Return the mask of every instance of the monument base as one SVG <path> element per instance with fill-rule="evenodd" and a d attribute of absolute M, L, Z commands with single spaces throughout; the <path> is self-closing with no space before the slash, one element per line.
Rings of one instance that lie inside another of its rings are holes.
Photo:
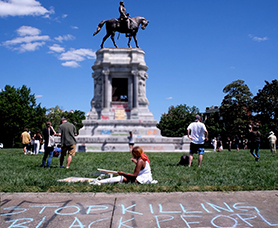
<path fill-rule="evenodd" d="M 80 129 L 79 134 L 76 138 L 77 140 L 77 151 L 90 152 L 108 152 L 112 151 L 119 152 L 125 152 L 129 151 L 128 138 L 130 130 L 132 132 L 135 142 L 135 146 L 139 146 L 143 148 L 144 151 L 149 152 L 188 152 L 190 141 L 187 136 L 181 137 L 165 137 L 161 136 L 160 131 L 156 126 L 157 122 L 155 121 L 127 120 L 83 120 L 84 127 Z"/>

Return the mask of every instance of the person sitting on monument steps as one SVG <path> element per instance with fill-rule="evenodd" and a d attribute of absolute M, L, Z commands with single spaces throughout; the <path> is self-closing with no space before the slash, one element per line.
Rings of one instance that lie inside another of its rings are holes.
<path fill-rule="evenodd" d="M 152 176 L 149 158 L 148 157 L 143 151 L 141 147 L 135 146 L 132 151 L 133 158 L 129 159 L 136 164 L 135 168 L 133 173 L 127 173 L 120 171 L 118 171 L 119 176 L 100 180 L 96 180 L 93 184 L 98 185 L 100 185 L 104 183 L 115 183 L 122 182 L 129 183 L 127 182 L 134 183 L 143 184 L 150 183 L 153 181 Z"/>
<path fill-rule="evenodd" d="M 126 11 L 125 6 L 123 1 L 121 1 L 120 4 L 119 10 L 120 14 L 120 18 L 118 19 L 122 25 L 122 23 L 123 21 L 127 29 L 130 29 L 130 24 L 129 13 L 126 13 Z"/>

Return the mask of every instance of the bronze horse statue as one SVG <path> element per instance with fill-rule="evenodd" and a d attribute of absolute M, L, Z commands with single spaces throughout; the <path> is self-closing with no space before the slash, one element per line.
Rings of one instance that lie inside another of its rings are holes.
<path fill-rule="evenodd" d="M 128 38 L 129 36 L 128 47 L 131 48 L 130 43 L 130 42 L 133 36 L 137 48 L 139 48 L 137 41 L 137 37 L 136 35 L 138 31 L 140 25 L 143 30 L 145 29 L 149 22 L 148 20 L 147 20 L 143 17 L 138 16 L 136 17 L 128 19 L 130 20 L 130 28 L 127 27 L 127 25 L 126 21 L 121 21 L 117 19 L 104 20 L 100 22 L 95 33 L 92 35 L 94 36 L 99 32 L 105 23 L 106 23 L 106 29 L 107 33 L 106 34 L 103 38 L 101 45 L 101 48 L 103 48 L 103 45 L 106 40 L 110 35 L 115 47 L 118 48 L 114 40 L 115 32 L 125 33 Z"/>

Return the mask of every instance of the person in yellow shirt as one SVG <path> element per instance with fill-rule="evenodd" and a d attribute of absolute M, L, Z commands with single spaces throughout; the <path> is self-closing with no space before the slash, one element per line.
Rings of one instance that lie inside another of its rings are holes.
<path fill-rule="evenodd" d="M 24 151 L 25 156 L 27 153 L 27 147 L 31 140 L 30 134 L 28 132 L 28 128 L 25 128 L 23 133 L 21 135 L 22 142 Z"/>

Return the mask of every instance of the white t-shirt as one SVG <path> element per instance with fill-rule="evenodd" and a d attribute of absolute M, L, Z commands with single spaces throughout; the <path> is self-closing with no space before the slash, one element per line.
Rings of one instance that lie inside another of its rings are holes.
<path fill-rule="evenodd" d="M 192 138 L 192 143 L 197 144 L 202 144 L 204 143 L 205 135 L 206 128 L 204 124 L 200 122 L 193 122 L 188 126 L 188 129 L 192 130 L 191 131 L 190 135 Z"/>

